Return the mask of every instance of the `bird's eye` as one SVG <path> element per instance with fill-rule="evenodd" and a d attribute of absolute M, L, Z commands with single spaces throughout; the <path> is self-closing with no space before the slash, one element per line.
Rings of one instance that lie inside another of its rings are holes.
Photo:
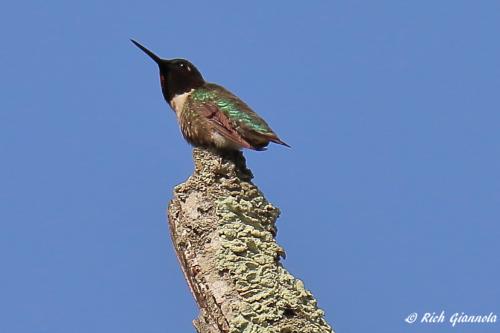
<path fill-rule="evenodd" d="M 191 67 L 188 64 L 184 63 L 179 63 L 178 67 L 179 65 L 179 69 L 180 68 L 184 70 L 191 71 Z"/>

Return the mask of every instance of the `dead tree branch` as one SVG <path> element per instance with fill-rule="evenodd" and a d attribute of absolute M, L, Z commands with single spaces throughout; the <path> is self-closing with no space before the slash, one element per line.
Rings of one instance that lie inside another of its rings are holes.
<path fill-rule="evenodd" d="M 305 289 L 303 283 L 287 272 L 280 262 L 280 258 L 285 252 L 274 240 L 276 232 L 275 223 L 280 211 L 267 201 L 257 187 L 251 182 L 252 174 L 246 167 L 243 155 L 238 152 L 222 156 L 206 150 L 195 148 L 193 152 L 195 167 L 194 175 L 174 189 L 174 197 L 168 208 L 169 225 L 174 246 L 186 279 L 201 310 L 199 318 L 193 321 L 198 333 L 261 333 L 265 332 L 286 333 L 322 333 L 333 332 L 325 320 L 323 311 L 318 308 L 315 300 L 309 291 Z"/>

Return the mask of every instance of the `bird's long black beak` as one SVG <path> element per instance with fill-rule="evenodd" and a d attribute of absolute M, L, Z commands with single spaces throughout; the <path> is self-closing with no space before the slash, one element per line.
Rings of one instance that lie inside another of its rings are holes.
<path fill-rule="evenodd" d="M 160 64 L 161 58 L 159 57 L 151 51 L 149 50 L 139 43 L 132 39 L 130 39 L 133 44 L 134 44 L 144 52 L 150 57 L 158 64 Z"/>

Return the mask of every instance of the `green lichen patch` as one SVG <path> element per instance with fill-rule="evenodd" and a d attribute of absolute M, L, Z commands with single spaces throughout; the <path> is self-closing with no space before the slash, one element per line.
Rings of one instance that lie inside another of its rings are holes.
<path fill-rule="evenodd" d="M 275 241 L 272 232 L 279 210 L 268 203 L 261 195 L 248 198 L 243 195 L 239 197 L 230 196 L 216 202 L 216 213 L 219 218 L 219 233 L 221 241 L 219 250 L 216 257 L 217 262 L 216 267 L 221 271 L 229 272 L 232 282 L 240 297 L 238 315 L 228 322 L 232 332 L 252 333 L 271 332 L 333 332 L 323 318 L 324 312 L 317 308 L 316 301 L 300 280 L 296 279 L 283 268 L 279 262 L 279 257 L 283 250 Z"/>

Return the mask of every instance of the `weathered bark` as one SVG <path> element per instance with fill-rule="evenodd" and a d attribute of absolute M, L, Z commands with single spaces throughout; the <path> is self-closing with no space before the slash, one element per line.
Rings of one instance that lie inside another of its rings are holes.
<path fill-rule="evenodd" d="M 239 151 L 222 156 L 206 150 L 195 148 L 193 152 L 196 172 L 186 181 L 175 188 L 174 197 L 168 208 L 169 225 L 174 246 L 186 279 L 201 310 L 198 319 L 193 321 L 198 333 L 223 333 L 230 332 L 259 333 L 264 332 L 283 333 L 334 332 L 324 319 L 324 312 L 317 307 L 316 301 L 300 280 L 295 278 L 282 267 L 279 257 L 284 256 L 284 250 L 273 240 L 276 233 L 275 223 L 280 211 L 268 202 L 256 186 L 251 182 L 252 174 L 246 167 L 243 155 Z"/>

